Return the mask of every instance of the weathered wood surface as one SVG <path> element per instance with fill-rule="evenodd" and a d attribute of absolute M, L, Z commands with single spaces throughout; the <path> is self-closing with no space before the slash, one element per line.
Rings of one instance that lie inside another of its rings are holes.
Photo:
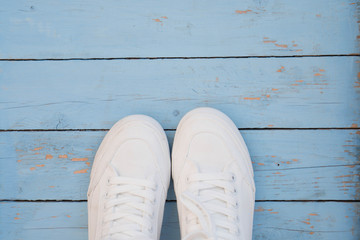
<path fill-rule="evenodd" d="M 360 237 L 360 212 L 359 214 L 360 203 L 332 202 L 257 202 L 255 206 L 255 211 L 253 235 L 253 239 L 264 240 L 295 239 L 317 240 L 318 239 L 336 240 L 340 239 L 353 240 L 358 240 Z M 0 202 L 0 239 L 25 239 L 30 240 L 42 238 L 43 239 L 61 240 L 65 239 L 72 240 L 83 240 L 87 239 L 87 202 Z M 164 220 L 162 230 L 162 235 L 161 239 L 180 239 L 179 234 L 179 226 L 176 207 L 176 202 L 167 202 L 165 208 Z"/>
<path fill-rule="evenodd" d="M 307 58 L 209 59 L 174 60 L 136 60 L 92 61 L 50 61 L 0 62 L 0 129 L 108 129 L 120 118 L 130 114 L 141 113 L 153 116 L 167 129 L 175 129 L 180 119 L 187 111 L 200 106 L 209 106 L 219 108 L 231 117 L 239 128 L 343 128 L 360 126 L 360 80 L 359 57 L 313 57 Z"/>
<path fill-rule="evenodd" d="M 253 161 L 257 191 L 256 200 L 360 200 L 360 189 L 359 178 L 360 166 L 359 162 L 360 130 L 247 130 L 242 132 L 249 149 Z M 0 132 L 0 139 L 0 199 L 14 200 L 18 199 L 27 200 L 49 199 L 68 200 L 85 200 L 92 163 L 96 151 L 106 132 L 102 131 L 50 131 L 46 132 Z M 173 141 L 174 131 L 167 131 L 168 138 L 171 146 Z M 168 200 L 174 200 L 175 196 L 171 185 Z"/>
<path fill-rule="evenodd" d="M 131 0 L 118 1 L 114 0 L 106 1 L 96 0 L 86 1 L 86 5 L 80 1 L 59 2 L 54 0 L 41 1 L 31 0 L 9 1 L 1 6 L 0 25 L 0 35 L 1 43 L 0 58 L 7 59 L 86 58 L 149 57 L 202 57 L 223 56 L 296 55 L 359 54 L 359 26 L 358 22 L 359 4 L 352 0 L 315 0 L 289 1 L 285 0 L 271 1 L 232 0 L 228 1 L 214 0 L 207 1 L 187 0 L 181 2 L 165 0 L 135 2 Z"/>

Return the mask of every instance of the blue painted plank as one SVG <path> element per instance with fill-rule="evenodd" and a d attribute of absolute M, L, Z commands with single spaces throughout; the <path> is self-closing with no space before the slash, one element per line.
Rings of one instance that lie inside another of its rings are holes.
<path fill-rule="evenodd" d="M 360 203 L 336 202 L 256 202 L 255 209 L 253 235 L 253 239 L 269 240 L 288 239 L 305 239 L 309 240 L 316 239 L 336 240 L 340 239 L 355 240 L 360 239 L 360 231 L 358 227 L 360 223 L 360 215 L 359 213 Z M 0 239 L 25 239 L 29 240 L 42 238 L 55 240 L 60 239 L 76 240 L 87 239 L 87 209 L 86 202 L 0 202 Z M 179 234 L 179 227 L 176 206 L 176 202 L 166 202 L 165 211 L 161 239 L 180 239 Z"/>
<path fill-rule="evenodd" d="M 249 149 L 253 162 L 257 190 L 256 195 L 256 200 L 322 200 L 326 199 L 339 200 L 360 200 L 359 191 L 360 187 L 358 174 L 360 170 L 359 160 L 360 130 L 248 130 L 242 132 Z M 20 199 L 24 200 L 49 199 L 55 199 L 85 200 L 92 163 L 96 151 L 106 132 L 102 131 L 51 131 L 47 132 L 0 132 L 0 199 Z M 174 190 L 171 184 L 168 197 L 169 201 L 175 199 Z M 174 131 L 167 131 L 170 147 L 173 141 Z"/>
<path fill-rule="evenodd" d="M 175 129 L 182 116 L 188 111 L 196 107 L 209 106 L 217 108 L 229 115 L 239 128 L 315 128 L 322 127 L 331 128 L 358 127 L 360 123 L 360 102 L 359 57 L 323 57 L 321 58 L 303 58 L 199 59 L 177 60 L 151 60 L 75 61 L 0 62 L 0 129 L 108 129 L 119 119 L 129 114 L 142 113 L 155 117 L 167 129 Z"/>
<path fill-rule="evenodd" d="M 112 0 L 105 1 L 97 0 L 90 0 L 85 3 L 78 1 L 59 2 L 55 0 L 20 0 L 18 1 L 9 1 L 2 5 L 0 19 L 0 34 L 1 44 L 0 57 L 4 59 L 29 58 L 97 58 L 126 57 L 194 57 L 223 56 L 296 55 L 350 54 L 359 53 L 359 27 L 358 22 L 359 4 L 352 0 L 313 0 L 291 1 L 282 0 L 274 1 L 230 0 L 225 2 L 220 0 L 186 0 L 181 2 L 165 0 L 152 1 Z"/>

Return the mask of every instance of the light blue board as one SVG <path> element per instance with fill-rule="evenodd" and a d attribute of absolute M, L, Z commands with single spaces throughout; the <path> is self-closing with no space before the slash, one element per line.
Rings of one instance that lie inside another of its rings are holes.
<path fill-rule="evenodd" d="M 253 162 L 257 190 L 256 195 L 256 200 L 360 200 L 360 189 L 359 178 L 360 130 L 249 130 L 242 132 L 249 149 Z M 106 132 L 102 131 L 51 131 L 47 132 L 0 132 L 0 199 L 17 199 L 28 200 L 51 199 L 86 200 L 86 196 L 93 159 L 96 151 Z M 174 131 L 166 131 L 171 146 L 173 141 Z M 168 196 L 169 201 L 175 199 L 172 184 Z"/>
<path fill-rule="evenodd" d="M 48 58 L 107 58 L 130 57 L 185 57 L 291 55 L 359 54 L 358 21 L 359 4 L 352 0 L 311 0 L 293 1 L 281 0 L 273 1 L 255 0 L 230 0 L 226 1 L 216 0 L 186 0 L 182 1 L 166 0 L 151 1 L 113 0 L 66 1 L 47 0 L 45 1 L 29 0 L 6 1 L 1 7 L 0 24 L 0 58 L 6 59 L 27 58 L 43 59 Z"/>
<path fill-rule="evenodd" d="M 230 116 L 239 128 L 309 128 L 358 127 L 360 123 L 360 102 L 359 57 L 314 57 L 310 58 L 218 59 L 166 60 L 66 61 L 52 61 L 0 62 L 0 129 L 108 129 L 119 119 L 130 114 L 141 113 L 149 115 L 160 121 L 165 129 L 175 129 L 182 116 L 188 111 L 196 107 L 207 106 L 218 108 Z"/>
<path fill-rule="evenodd" d="M 253 238 L 255 240 L 303 239 L 310 240 L 317 240 L 321 239 L 332 240 L 344 239 L 349 240 L 358 240 L 360 236 L 359 226 L 360 222 L 359 203 L 333 202 L 257 202 L 255 206 Z M 26 203 L 20 202 L 0 202 L 0 239 L 24 239 L 28 240 L 43 239 L 61 240 L 65 239 L 70 240 L 83 240 L 87 239 L 87 202 L 30 202 Z M 166 202 L 165 211 L 161 239 L 168 239 L 175 240 L 180 239 L 179 235 L 179 226 L 176 207 L 176 202 Z"/>

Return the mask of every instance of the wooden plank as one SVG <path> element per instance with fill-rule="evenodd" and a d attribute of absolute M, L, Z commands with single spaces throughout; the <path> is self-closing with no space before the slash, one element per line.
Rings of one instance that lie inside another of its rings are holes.
<path fill-rule="evenodd" d="M 60 3 L 54 0 L 31 1 L 12 1 L 2 6 L 0 22 L 0 37 L 2 44 L 0 55 L 2 59 L 31 58 L 39 59 L 50 58 L 103 58 L 126 57 L 199 57 L 222 56 L 297 55 L 350 54 L 359 53 L 358 23 L 359 5 L 351 0 L 340 1 L 336 0 L 270 1 L 232 0 L 224 2 L 218 0 L 204 1 L 188 0 L 180 2 L 164 0 L 135 2 L 130 0 L 116 1 L 91 0 L 84 4 L 80 1 L 69 1 Z"/>
<path fill-rule="evenodd" d="M 335 240 L 339 239 L 356 240 L 360 238 L 360 231 L 358 227 L 360 223 L 360 212 L 359 214 L 360 203 L 342 202 L 257 202 L 255 208 L 253 235 L 253 239 L 275 240 L 280 239 L 318 239 Z M 64 239 L 73 240 L 87 239 L 87 202 L 1 202 L 0 207 L 0 239 L 25 239 L 29 240 L 42 238 L 43 239 Z M 161 239 L 180 239 L 179 234 L 179 227 L 176 206 L 176 202 L 167 202 L 166 204 Z"/>
<path fill-rule="evenodd" d="M 257 191 L 256 200 L 301 200 L 305 199 L 322 200 L 326 199 L 339 200 L 360 200 L 360 194 L 359 174 L 360 168 L 359 162 L 360 130 L 248 130 L 242 132 L 249 149 L 253 161 Z M 0 199 L 20 199 L 25 200 L 48 199 L 58 199 L 85 200 L 92 163 L 96 151 L 106 132 L 102 131 L 49 131 L 45 132 L 0 132 Z M 174 131 L 167 131 L 170 147 L 173 141 Z M 175 199 L 172 184 L 168 196 L 169 201 Z"/>
<path fill-rule="evenodd" d="M 359 57 L 321 57 L 323 58 L 227 59 L 150 60 L 75 61 L 0 62 L 0 129 L 108 129 L 120 118 L 130 114 L 141 113 L 156 117 L 165 129 L 175 129 L 179 121 L 184 114 L 195 107 L 206 106 L 216 107 L 230 116 L 239 128 L 333 128 L 358 127 L 360 123 Z"/>

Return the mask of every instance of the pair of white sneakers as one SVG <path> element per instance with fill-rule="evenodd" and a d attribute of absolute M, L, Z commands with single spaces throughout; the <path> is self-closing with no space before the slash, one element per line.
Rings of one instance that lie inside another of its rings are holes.
<path fill-rule="evenodd" d="M 172 152 L 172 174 L 177 201 L 179 219 L 182 239 L 186 240 L 211 239 L 251 239 L 255 198 L 255 186 L 252 165 L 248 151 L 243 139 L 234 123 L 223 112 L 210 108 L 198 108 L 187 113 L 179 123 L 175 136 Z M 115 124 L 107 134 L 97 151 L 92 169 L 88 195 L 89 239 L 94 240 L 137 239 L 146 240 L 159 239 L 162 223 L 165 202 L 170 180 L 170 155 L 168 142 L 164 131 L 159 123 L 150 117 L 142 115 L 133 115 L 124 118 Z"/>

